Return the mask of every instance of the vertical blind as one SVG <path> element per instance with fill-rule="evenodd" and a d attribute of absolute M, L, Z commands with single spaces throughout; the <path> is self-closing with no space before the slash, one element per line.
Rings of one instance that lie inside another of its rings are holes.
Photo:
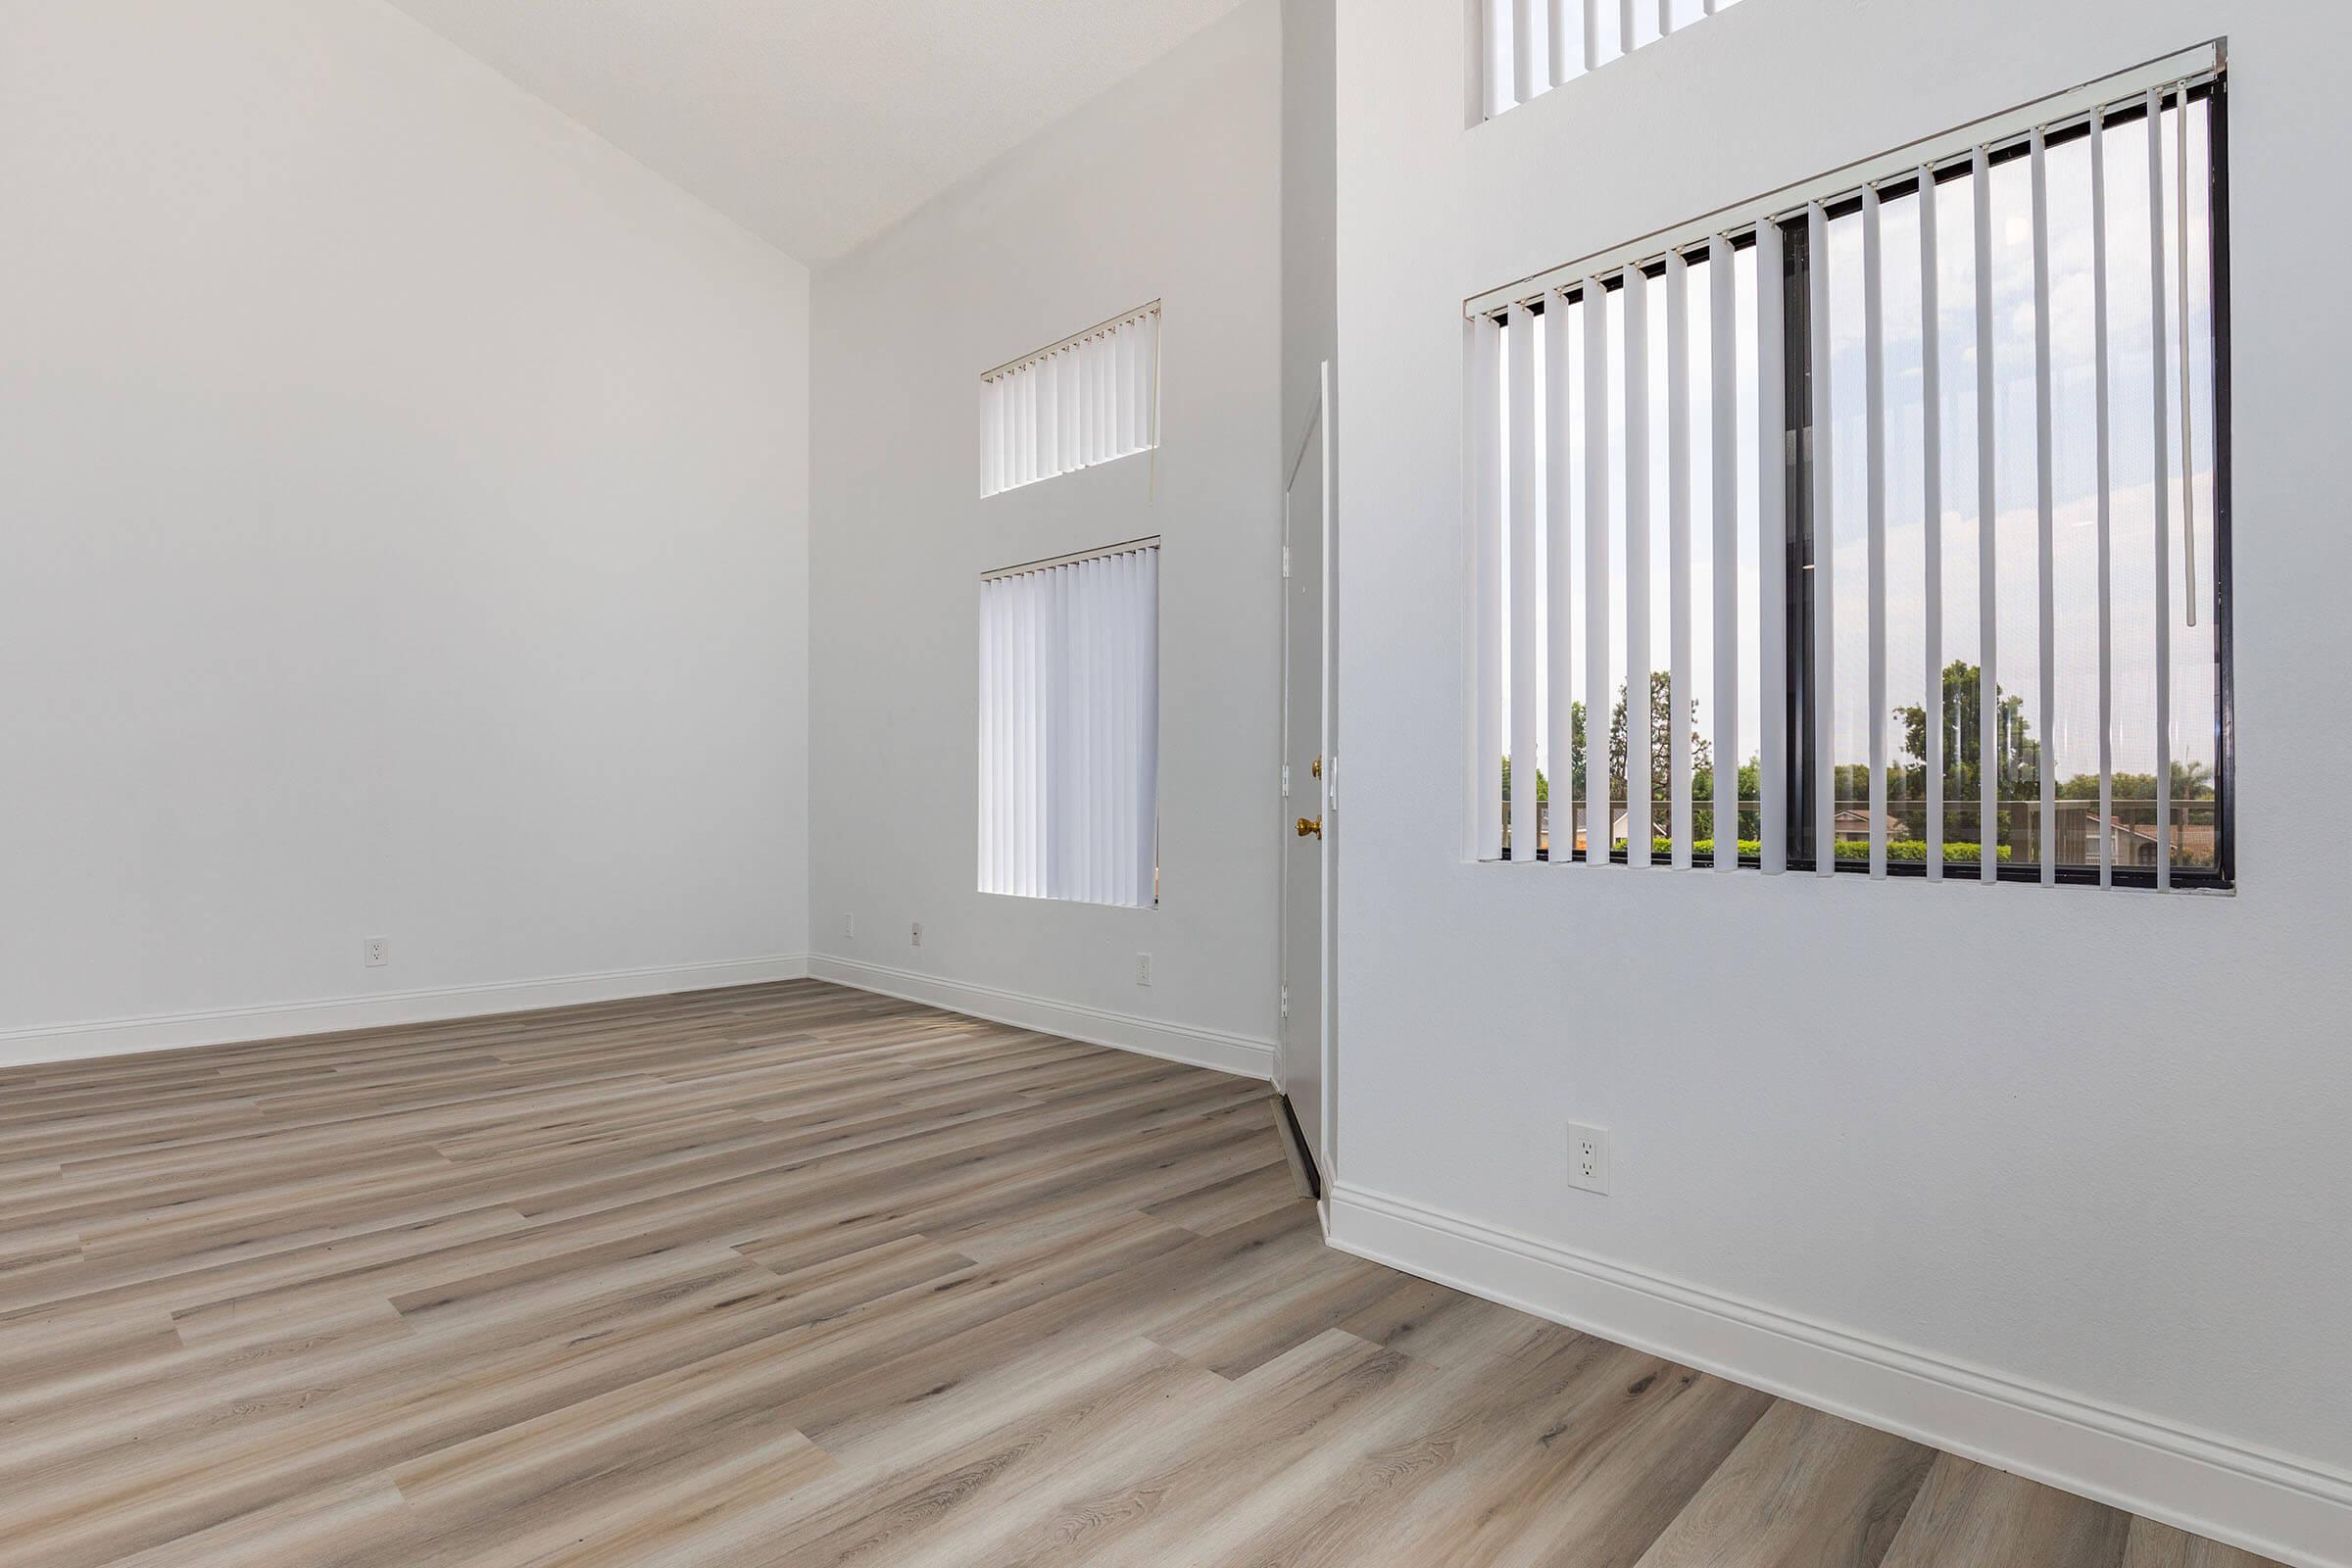
<path fill-rule="evenodd" d="M 1773 202 L 1652 253 L 1544 277 L 1472 305 L 1466 326 L 1473 561 L 1474 845 L 1480 858 L 1789 869 L 2171 886 L 2228 880 L 2228 661 L 2222 358 L 2222 81 L 2212 68 L 1823 190 L 1792 208 Z"/>
<path fill-rule="evenodd" d="M 1490 118 L 1731 6 L 1737 0 L 1481 0 L 1482 50 L 1477 64 L 1484 114 Z"/>
<path fill-rule="evenodd" d="M 984 376 L 981 391 L 981 472 L 984 497 L 1157 446 L 1160 307 L 1155 303 L 1100 325 Z"/>
<path fill-rule="evenodd" d="M 1138 906 L 1155 903 L 1157 844 L 1158 630 L 1157 543 L 1152 540 L 1090 557 L 993 574 L 982 581 L 980 613 L 978 885 L 981 892 Z"/>

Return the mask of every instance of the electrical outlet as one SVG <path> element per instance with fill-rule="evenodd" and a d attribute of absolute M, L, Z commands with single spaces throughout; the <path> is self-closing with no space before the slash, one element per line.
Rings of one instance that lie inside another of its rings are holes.
<path fill-rule="evenodd" d="M 1136 985 L 1143 987 L 1152 986 L 1152 958 L 1149 953 L 1136 955 Z"/>
<path fill-rule="evenodd" d="M 845 940 L 855 941 L 857 934 L 855 913 L 849 913 L 844 916 L 844 929 L 843 933 Z"/>
<path fill-rule="evenodd" d="M 910 946 L 917 948 L 921 948 L 923 935 L 920 921 L 911 923 L 910 932 Z"/>
<path fill-rule="evenodd" d="M 388 949 L 388 938 L 378 936 L 364 939 L 363 954 L 365 966 L 372 968 L 387 966 L 389 961 Z"/>
<path fill-rule="evenodd" d="M 1607 1129 L 1571 1123 L 1568 1128 L 1569 1185 L 1573 1188 L 1604 1195 L 1609 1191 L 1610 1163 L 1609 1133 Z"/>

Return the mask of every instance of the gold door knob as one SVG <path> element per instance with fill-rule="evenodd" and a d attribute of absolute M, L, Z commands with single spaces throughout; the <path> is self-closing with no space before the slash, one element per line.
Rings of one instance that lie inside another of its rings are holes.
<path fill-rule="evenodd" d="M 1319 755 L 1311 763 L 1310 770 L 1311 774 L 1318 779 L 1322 777 L 1323 767 L 1322 760 Z"/>
<path fill-rule="evenodd" d="M 1313 836 L 1318 838 L 1322 837 L 1322 823 L 1320 818 L 1302 817 L 1298 818 L 1296 829 L 1297 836 L 1301 837 Z"/>

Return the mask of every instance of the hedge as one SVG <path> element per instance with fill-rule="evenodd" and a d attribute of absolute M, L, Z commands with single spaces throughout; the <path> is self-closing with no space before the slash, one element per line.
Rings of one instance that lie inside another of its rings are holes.
<path fill-rule="evenodd" d="M 1892 840 L 1886 845 L 1889 861 L 1925 861 L 1929 856 L 1925 840 Z M 1947 842 L 1943 847 L 1946 863 L 1981 863 L 1981 846 L 1975 843 Z M 1867 840 L 1838 840 L 1834 851 L 1838 860 L 1867 861 L 1871 851 Z M 1701 839 L 1692 845 L 1692 858 L 1711 860 L 1716 851 L 1712 839 Z M 1674 854 L 1674 844 L 1670 838 L 1655 838 L 1652 847 L 1653 858 L 1668 858 Z M 1761 858 L 1761 841 L 1740 840 L 1738 852 L 1744 858 Z M 2012 859 L 2012 847 L 2003 845 L 1996 848 L 1996 860 L 2005 862 Z M 1612 848 L 1620 853 L 1627 849 L 1627 841 L 1617 839 Z"/>

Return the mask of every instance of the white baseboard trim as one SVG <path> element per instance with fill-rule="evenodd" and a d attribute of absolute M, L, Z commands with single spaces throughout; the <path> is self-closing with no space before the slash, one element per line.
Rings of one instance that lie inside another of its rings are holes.
<path fill-rule="evenodd" d="M 811 955 L 808 970 L 812 977 L 994 1021 L 1260 1080 L 1272 1080 L 1277 1053 L 1272 1042 L 965 982 L 827 955 Z"/>
<path fill-rule="evenodd" d="M 807 978 L 807 956 L 781 956 L 630 968 L 556 977 L 486 983 L 0 1031 L 0 1066 L 15 1066 L 513 1012 L 589 1003 Z"/>
<path fill-rule="evenodd" d="M 2302 1568 L 2352 1568 L 2352 1476 L 1887 1345 L 1344 1183 L 1333 1192 L 1328 1240 L 1337 1249 L 1661 1356 Z"/>

